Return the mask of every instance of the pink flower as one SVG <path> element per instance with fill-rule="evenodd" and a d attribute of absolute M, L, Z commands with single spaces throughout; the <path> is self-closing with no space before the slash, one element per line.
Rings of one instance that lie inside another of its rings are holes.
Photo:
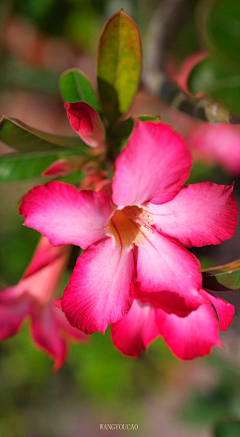
<path fill-rule="evenodd" d="M 71 326 L 61 311 L 58 310 L 53 304 L 61 276 L 69 256 L 69 247 L 65 246 L 54 247 L 50 245 L 46 238 L 42 237 L 39 242 L 34 255 L 25 273 L 17 285 L 8 288 L 0 292 L 0 340 L 3 340 L 17 333 L 26 317 L 30 317 L 30 326 L 32 338 L 36 346 L 46 352 L 54 362 L 54 369 L 57 370 L 61 367 L 65 360 L 67 352 L 67 338 L 83 342 L 86 338 L 84 334 Z"/>
<path fill-rule="evenodd" d="M 202 122 L 203 123 L 194 123 L 189 133 L 186 138 L 186 141 L 190 149 L 196 153 L 200 159 L 201 159 L 212 164 L 217 164 L 223 167 L 230 174 L 240 175 L 240 129 L 238 125 L 220 124 L 214 124 Z"/>
<path fill-rule="evenodd" d="M 61 302 L 62 309 L 71 324 L 86 333 L 90 334 L 96 331 L 104 332 L 108 325 L 116 322 L 126 315 L 132 306 L 134 297 L 153 304 L 168 313 L 174 313 L 181 317 L 187 315 L 209 300 L 200 292 L 202 281 L 199 262 L 195 256 L 183 247 L 202 246 L 208 244 L 217 244 L 231 237 L 235 231 L 237 210 L 236 204 L 232 194 L 233 186 L 219 186 L 209 182 L 181 187 L 188 177 L 191 165 L 191 157 L 180 135 L 162 123 L 137 121 L 127 145 L 116 160 L 116 169 L 112 184 L 112 198 L 100 192 L 78 190 L 72 186 L 58 182 L 53 182 L 33 188 L 23 199 L 19 212 L 25 217 L 25 225 L 32 227 L 46 236 L 53 245 L 74 244 L 86 249 L 78 259 L 69 284 L 65 290 Z"/>
<path fill-rule="evenodd" d="M 201 290 L 202 295 L 207 298 L 210 304 L 204 304 L 194 311 L 185 317 L 180 317 L 174 314 L 168 314 L 163 310 L 149 304 L 145 304 L 135 299 L 131 308 L 127 315 L 116 323 L 112 325 L 112 340 L 116 347 L 124 354 L 129 356 L 136 357 L 144 350 L 160 335 L 165 341 L 173 353 L 180 359 L 187 360 L 206 355 L 210 353 L 212 346 L 221 346 L 218 331 L 218 320 L 222 331 L 227 330 L 233 319 L 234 313 L 234 306 L 222 299 L 204 290 Z M 216 317 L 217 312 L 218 319 Z"/>

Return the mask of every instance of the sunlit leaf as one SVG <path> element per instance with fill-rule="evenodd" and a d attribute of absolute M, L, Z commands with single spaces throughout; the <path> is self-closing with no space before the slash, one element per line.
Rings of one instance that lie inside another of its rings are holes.
<path fill-rule="evenodd" d="M 211 291 L 235 290 L 240 288 L 240 259 L 233 262 L 220 266 L 214 268 L 208 269 L 202 271 L 203 279 L 203 287 Z"/>
<path fill-rule="evenodd" d="M 137 90 L 141 71 L 141 60 L 142 56 L 141 49 L 141 42 L 138 29 L 134 21 L 122 10 L 115 14 L 109 19 L 104 28 L 100 39 L 99 46 L 98 71 L 98 86 L 101 102 L 108 119 L 111 125 L 118 118 L 128 110 L 133 100 Z"/>
<path fill-rule="evenodd" d="M 61 95 L 64 101 L 72 103 L 79 101 L 87 103 L 91 106 L 98 112 L 100 113 L 101 109 L 94 91 L 91 84 L 86 76 L 81 71 L 76 68 L 71 68 L 71 69 L 64 71 L 61 75 L 59 79 L 59 87 Z"/>
<path fill-rule="evenodd" d="M 196 94 L 199 92 L 203 92 L 215 101 L 220 101 L 233 111 L 240 112 L 240 72 L 237 72 L 233 66 L 228 63 L 224 63 L 216 56 L 212 56 L 203 60 L 194 67 L 188 78 L 188 86 L 191 93 Z"/>
<path fill-rule="evenodd" d="M 81 149 L 82 154 L 88 154 L 89 149 L 80 139 L 71 137 L 65 137 L 51 134 L 44 132 L 38 130 L 28 126 L 20 121 L 3 116 L 0 122 L 0 141 L 13 148 L 21 152 L 36 151 L 59 149 L 59 146 L 62 146 L 74 148 Z"/>

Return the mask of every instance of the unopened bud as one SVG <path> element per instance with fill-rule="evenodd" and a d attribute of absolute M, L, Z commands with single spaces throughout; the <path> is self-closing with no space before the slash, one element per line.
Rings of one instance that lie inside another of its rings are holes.
<path fill-rule="evenodd" d="M 105 140 L 105 129 L 103 123 L 96 110 L 86 103 L 84 102 L 77 102 L 73 103 L 65 103 L 65 107 L 67 112 L 67 116 L 74 131 L 76 131 L 83 141 L 87 144 L 92 147 L 96 147 L 102 145 Z"/>

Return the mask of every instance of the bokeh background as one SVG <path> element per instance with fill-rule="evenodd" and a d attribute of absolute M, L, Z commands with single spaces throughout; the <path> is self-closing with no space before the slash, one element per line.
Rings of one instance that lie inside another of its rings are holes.
<path fill-rule="evenodd" d="M 224 419 L 240 420 L 240 321 L 238 315 L 240 306 L 238 292 L 228 292 L 224 297 L 236 305 L 236 314 L 234 322 L 229 331 L 222 334 L 224 349 L 214 348 L 210 356 L 189 362 L 183 362 L 174 357 L 160 338 L 154 342 L 146 353 L 137 359 L 131 359 L 123 356 L 112 346 L 109 330 L 105 336 L 97 333 L 91 337 L 91 343 L 82 345 L 71 344 L 68 361 L 59 372 L 53 374 L 51 362 L 43 352 L 35 349 L 30 339 L 27 321 L 18 335 L 0 343 L 0 435 L 4 437 L 64 437 L 119 436 L 125 431 L 104 431 L 99 429 L 99 423 L 123 423 L 138 424 L 138 431 L 130 431 L 141 437 L 211 437 L 218 422 Z M 72 135 L 58 90 L 58 76 L 64 69 L 76 66 L 85 72 L 96 88 L 96 65 L 98 41 L 102 27 L 110 15 L 122 8 L 134 18 L 141 32 L 144 60 L 147 59 L 152 21 L 160 2 L 156 0 L 23 0 L 0 0 L 0 113 L 16 118 L 38 129 L 58 134 Z M 37 232 L 21 226 L 23 220 L 18 214 L 18 207 L 21 197 L 34 185 L 47 182 L 42 178 L 16 183 L 0 184 L 1 223 L 0 232 L 0 286 L 4 287 L 18 282 L 31 257 L 39 237 Z M 189 0 L 183 6 L 185 13 L 184 24 L 170 45 L 168 66 L 174 60 L 176 67 L 190 54 L 203 48 L 198 35 L 198 19 L 199 1 Z M 152 96 L 141 87 L 131 110 L 131 114 L 151 113 L 161 115 L 162 120 L 173 125 L 184 135 L 192 119 L 164 106 L 156 97 Z M 227 185 L 236 180 L 234 193 L 239 205 L 240 181 L 239 174 L 233 174 L 214 162 L 196 156 L 190 179 L 191 183 L 209 180 Z M 232 261 L 239 257 L 240 225 L 233 238 L 217 247 L 200 248 L 195 252 L 204 268 Z M 71 273 L 69 268 L 59 290 L 60 295 Z M 1 153 L 11 153 L 10 149 L 1 143 Z"/>

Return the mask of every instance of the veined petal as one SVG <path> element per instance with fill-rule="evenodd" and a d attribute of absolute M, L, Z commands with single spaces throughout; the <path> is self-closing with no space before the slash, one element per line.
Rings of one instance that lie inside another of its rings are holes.
<path fill-rule="evenodd" d="M 89 337 L 82 332 L 76 328 L 75 328 L 70 324 L 65 315 L 62 311 L 57 308 L 55 310 L 53 309 L 54 316 L 64 337 L 65 338 L 73 340 L 80 342 L 87 342 L 89 341 Z M 61 300 L 60 298 L 59 301 Z"/>
<path fill-rule="evenodd" d="M 201 291 L 207 299 L 211 302 L 215 309 L 216 310 L 219 321 L 220 329 L 223 331 L 227 330 L 230 324 L 232 323 L 234 315 L 235 310 L 234 306 L 225 300 L 213 294 L 206 290 L 201 290 Z"/>
<path fill-rule="evenodd" d="M 210 353 L 212 346 L 221 346 L 221 342 L 219 338 L 218 329 L 218 322 L 213 308 L 208 303 L 200 306 L 197 310 L 192 312 L 186 317 L 179 317 L 173 314 L 168 314 L 158 308 L 156 311 L 156 321 L 159 327 L 160 332 L 164 340 L 175 355 L 179 358 L 185 360 L 190 360 L 197 357 L 206 355 Z"/>
<path fill-rule="evenodd" d="M 120 207 L 131 205 L 140 205 L 147 201 L 159 204 L 169 201 L 173 198 L 188 177 L 192 163 L 191 156 L 187 149 L 183 140 L 179 134 L 173 131 L 171 127 L 162 123 L 148 122 L 143 122 L 136 120 L 136 124 L 130 137 L 127 145 L 116 160 L 116 169 L 113 181 L 113 202 Z"/>
<path fill-rule="evenodd" d="M 118 349 L 124 354 L 129 356 L 136 357 L 140 355 L 141 351 L 146 349 L 150 344 L 154 340 L 159 336 L 159 329 L 155 320 L 155 309 L 150 305 L 141 303 L 135 299 L 131 308 L 126 316 L 112 325 L 111 330 L 112 336 L 112 340 L 117 349 Z"/>
<path fill-rule="evenodd" d="M 114 246 L 114 242 L 112 238 L 108 238 L 97 244 L 89 247 L 78 259 L 69 284 L 65 290 L 62 299 L 62 309 L 72 326 L 76 327 L 87 334 L 91 334 L 96 331 L 104 333 L 108 325 L 115 322 L 126 315 L 129 310 L 133 300 L 130 296 L 130 291 L 134 267 L 133 264 L 133 255 L 132 251 L 125 250 Z"/>
<path fill-rule="evenodd" d="M 56 308 L 46 307 L 35 307 L 32 313 L 31 324 L 31 332 L 33 340 L 36 346 L 41 349 L 48 354 L 50 358 L 54 360 L 54 370 L 58 370 L 63 364 L 66 358 L 67 352 L 67 345 L 65 341 L 61 336 L 59 325 L 57 321 L 54 316 L 53 311 Z"/>
<path fill-rule="evenodd" d="M 23 198 L 19 213 L 25 217 L 24 225 L 34 228 L 48 238 L 52 245 L 73 244 L 85 248 L 106 236 L 106 228 L 111 213 L 111 209 L 108 196 L 88 190 L 79 192 L 76 188 L 70 185 L 55 181 L 48 183 L 44 186 L 38 186 L 29 191 Z"/>
<path fill-rule="evenodd" d="M 218 185 L 210 182 L 206 182 L 184 186 L 171 201 L 161 205 L 154 205 L 150 203 L 146 207 L 151 213 L 151 219 L 159 231 L 174 238 L 185 246 L 190 247 L 195 246 L 199 247 L 204 245 L 213 244 L 218 244 L 227 239 L 231 238 L 234 234 L 237 223 L 237 216 L 238 212 L 236 203 L 232 193 L 233 186 Z"/>
<path fill-rule="evenodd" d="M 197 309 L 199 305 L 206 301 L 199 291 L 201 287 L 202 279 L 200 272 L 200 265 L 198 260 L 195 256 L 179 245 L 159 233 L 154 229 L 145 232 L 146 238 L 143 237 L 138 244 L 137 253 L 137 277 L 136 296 L 157 306 L 170 313 L 174 313 L 180 316 L 184 316 L 193 310 Z"/>

